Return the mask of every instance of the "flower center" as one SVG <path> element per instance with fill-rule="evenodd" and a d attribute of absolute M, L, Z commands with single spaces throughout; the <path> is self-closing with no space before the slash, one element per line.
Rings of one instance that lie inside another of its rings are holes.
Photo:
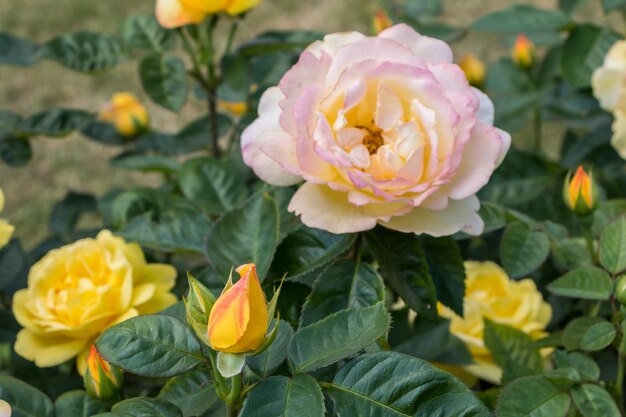
<path fill-rule="evenodd" d="M 369 127 L 361 125 L 358 125 L 355 127 L 366 131 L 367 133 L 363 140 L 363 144 L 367 149 L 370 155 L 372 155 L 376 153 L 380 147 L 384 145 L 384 140 L 382 136 L 383 131 L 377 127 Z"/>

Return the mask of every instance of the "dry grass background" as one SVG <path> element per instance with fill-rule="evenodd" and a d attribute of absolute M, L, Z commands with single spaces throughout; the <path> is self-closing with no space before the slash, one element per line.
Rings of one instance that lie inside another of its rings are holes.
<path fill-rule="evenodd" d="M 149 175 L 135 174 L 109 167 L 107 160 L 119 150 L 102 146 L 76 136 L 62 139 L 37 138 L 34 142 L 34 158 L 26 167 L 15 169 L 0 165 L 0 184 L 7 197 L 7 207 L 2 215 L 17 226 L 17 234 L 29 247 L 47 235 L 47 219 L 53 203 L 63 197 L 68 189 L 100 194 L 114 187 L 154 181 Z M 148 99 L 142 94 L 135 61 L 128 61 L 109 72 L 94 77 L 71 72 L 51 62 L 44 62 L 32 68 L 0 67 L 0 108 L 25 114 L 33 113 L 49 107 L 71 107 L 88 109 L 94 111 L 116 91 L 125 90 L 136 93 L 148 104 Z M 0 0 L 0 30 L 26 36 L 41 42 L 67 31 L 89 30 L 115 32 L 125 17 L 132 14 L 149 13 L 153 10 L 155 0 Z M 318 0 L 313 2 L 300 0 L 264 0 L 261 6 L 252 12 L 239 34 L 241 40 L 269 28 L 292 29 L 298 28 L 324 31 L 369 30 L 371 14 L 375 0 Z M 501 8 L 516 2 L 511 0 L 442 0 L 445 8 L 445 20 L 452 24 L 466 25 L 487 12 Z M 471 51 L 486 60 L 493 59 L 506 52 L 499 38 L 483 33 L 471 33 L 463 41 L 453 45 L 458 56 Z M 149 104 L 152 121 L 159 128 L 174 131 L 202 111 L 202 104 L 191 99 L 179 116 Z M 598 14 L 597 1 L 577 13 L 581 17 Z M 556 7 L 557 0 L 522 1 L 542 7 Z"/>

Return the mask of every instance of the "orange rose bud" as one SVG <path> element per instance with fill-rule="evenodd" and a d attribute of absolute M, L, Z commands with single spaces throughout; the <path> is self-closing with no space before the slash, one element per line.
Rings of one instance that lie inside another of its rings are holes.
<path fill-rule="evenodd" d="M 373 21 L 373 25 L 374 33 L 378 34 L 386 29 L 390 28 L 393 24 L 391 20 L 384 10 L 380 9 L 376 11 Z"/>
<path fill-rule="evenodd" d="M 244 101 L 233 101 L 219 100 L 218 105 L 219 109 L 228 113 L 235 117 L 240 117 L 244 115 L 248 110 L 248 104 Z"/>
<path fill-rule="evenodd" d="M 485 78 L 486 72 L 485 66 L 481 60 L 472 54 L 466 54 L 459 62 L 459 66 L 465 74 L 467 79 L 472 86 L 479 87 L 483 84 Z"/>
<path fill-rule="evenodd" d="M 115 93 L 111 101 L 103 106 L 100 112 L 99 119 L 106 122 L 113 124 L 120 135 L 128 137 L 132 137 L 147 127 L 149 122 L 148 114 L 146 109 L 137 99 L 134 95 L 125 92 Z"/>
<path fill-rule="evenodd" d="M 564 201 L 567 207 L 568 207 L 577 214 L 584 215 L 591 213 L 598 206 L 599 198 L 597 185 L 593 179 L 593 176 L 586 173 L 582 166 L 579 166 L 573 178 L 571 171 L 567 177 L 564 186 Z"/>
<path fill-rule="evenodd" d="M 210 345 L 214 350 L 229 353 L 243 353 L 256 350 L 264 344 L 269 323 L 269 315 L 267 302 L 259 281 L 254 264 L 245 264 L 235 270 L 242 276 L 239 281 L 226 289 L 216 301 L 211 310 L 208 322 L 208 336 Z"/>
<path fill-rule="evenodd" d="M 535 58 L 535 45 L 523 34 L 519 34 L 516 39 L 515 43 L 512 50 L 512 58 L 515 64 L 523 68 L 530 68 L 534 64 Z"/>
<path fill-rule="evenodd" d="M 120 391 L 123 381 L 123 374 L 120 368 L 110 365 L 98 352 L 95 345 L 92 345 L 87 358 L 87 369 L 84 378 L 84 383 L 86 391 L 93 397 L 98 399 L 105 400 L 112 398 Z"/>

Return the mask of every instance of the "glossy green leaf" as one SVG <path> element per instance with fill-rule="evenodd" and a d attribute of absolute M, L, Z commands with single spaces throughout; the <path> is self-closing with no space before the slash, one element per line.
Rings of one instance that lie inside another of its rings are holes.
<path fill-rule="evenodd" d="M 613 283 L 608 273 L 600 268 L 591 266 L 577 269 L 569 272 L 548 285 L 548 290 L 554 294 L 567 297 L 595 300 L 608 300 L 611 296 L 613 292 Z"/>
<path fill-rule="evenodd" d="M 381 275 L 400 296 L 407 305 L 419 314 L 436 321 L 438 315 L 436 309 L 437 303 L 435 285 L 431 276 L 427 260 L 418 238 L 414 235 L 397 232 L 382 228 L 378 228 L 366 234 L 366 238 L 370 248 L 381 269 Z"/>
<path fill-rule="evenodd" d="M 604 58 L 609 49 L 619 38 L 616 34 L 606 29 L 591 25 L 578 25 L 570 34 L 563 48 L 563 52 L 561 56 L 561 73 L 567 82 L 576 88 L 584 88 L 590 86 L 593 71 L 602 64 Z"/>
<path fill-rule="evenodd" d="M 177 57 L 160 54 L 153 54 L 144 57 L 140 63 L 139 72 L 143 88 L 153 101 L 166 109 L 174 111 L 179 111 L 186 102 L 189 88 L 185 66 L 182 60 Z"/>
<path fill-rule="evenodd" d="M 395 352 L 383 352 L 362 355 L 344 365 L 329 384 L 324 384 L 324 390 L 332 398 L 338 414 L 344 417 L 362 417 L 366 416 L 389 417 L 411 416 L 418 417 L 444 416 L 449 417 L 487 417 L 492 414 L 474 395 L 465 384 L 457 380 L 451 375 L 434 367 L 425 361 Z"/>
<path fill-rule="evenodd" d="M 181 411 L 184 417 L 188 417 L 202 415 L 220 400 L 215 389 L 215 384 L 211 377 L 211 372 L 207 369 L 196 369 L 171 378 L 163 387 L 156 398 L 167 401 L 178 407 Z"/>
<path fill-rule="evenodd" d="M 120 168 L 145 172 L 157 172 L 167 174 L 174 174 L 181 170 L 181 164 L 176 160 L 168 157 L 157 155 L 150 155 L 129 153 L 125 153 L 116 157 L 110 161 L 111 165 L 116 168 Z"/>
<path fill-rule="evenodd" d="M 517 4 L 507 8 L 490 13 L 481 17 L 471 25 L 473 29 L 497 32 L 506 32 L 513 33 L 558 30 L 562 29 L 570 20 L 568 16 L 560 10 L 536 8 L 532 6 L 521 4 Z"/>
<path fill-rule="evenodd" d="M 564 270 L 573 270 L 578 268 L 589 267 L 593 266 L 593 260 L 586 243 L 585 239 L 579 238 L 560 238 L 556 240 L 551 241 L 551 254 L 558 268 Z"/>
<path fill-rule="evenodd" d="M 370 307 L 362 307 L 343 310 L 311 325 L 298 329 L 288 347 L 288 357 L 291 368 L 296 372 L 308 372 L 332 364 L 353 354 L 373 343 L 387 332 L 390 323 L 390 319 L 383 304 L 380 303 Z"/>
<path fill-rule="evenodd" d="M 449 307 L 459 316 L 463 316 L 463 300 L 465 292 L 465 279 L 466 277 L 462 254 L 458 245 L 452 238 L 448 237 L 433 238 L 425 236 L 422 240 L 422 245 L 429 267 L 430 272 L 436 287 L 437 298 L 440 302 Z"/>
<path fill-rule="evenodd" d="M 548 237 L 544 232 L 531 230 L 527 225 L 521 222 L 516 222 L 509 225 L 506 229 L 502 238 L 500 249 L 500 255 L 503 266 L 512 278 L 522 278 L 534 272 L 545 262 L 549 255 L 550 251 L 550 242 Z"/>
<path fill-rule="evenodd" d="M 61 137 L 83 128 L 93 120 L 94 115 L 85 111 L 68 109 L 51 109 L 36 114 L 29 117 L 25 118 L 18 128 L 21 134 L 31 136 L 38 136 Z"/>
<path fill-rule="evenodd" d="M 96 342 L 98 350 L 109 362 L 134 374 L 152 377 L 169 377 L 181 374 L 204 362 L 200 344 L 190 328 L 184 323 L 172 317 L 163 315 L 146 315 L 130 319 L 110 328 L 101 335 Z M 124 349 L 119 348 L 124 345 Z"/>
<path fill-rule="evenodd" d="M 139 16 L 132 16 L 126 19 L 122 27 L 122 35 L 126 42 L 132 47 L 153 52 L 163 52 L 176 46 L 176 39 L 175 32 L 170 30 L 164 29 L 158 22 L 155 16 L 151 15 L 141 15 Z"/>
<path fill-rule="evenodd" d="M 222 216 L 211 229 L 207 240 L 206 255 L 209 261 L 222 276 L 228 276 L 232 268 L 248 263 L 256 263 L 259 278 L 263 280 L 268 270 L 278 243 L 278 229 L 279 217 L 276 205 L 272 197 L 266 193 L 257 193 L 238 207 Z"/>
<path fill-rule="evenodd" d="M 98 400 L 91 397 L 84 390 L 77 390 L 75 391 L 68 391 L 58 397 L 54 404 L 55 412 L 55 417 L 91 417 L 96 414 L 106 412 L 109 408 L 109 404 L 103 401 Z"/>
<path fill-rule="evenodd" d="M 17 167 L 21 167 L 27 164 L 33 156 L 32 148 L 29 140 L 25 138 L 9 135 L 5 136 L 0 133 L 0 157 L 8 166 Z"/>
<path fill-rule="evenodd" d="M 251 78 L 249 62 L 242 54 L 231 54 L 223 57 L 221 63 L 221 69 L 223 76 L 223 81 L 218 88 L 217 93 L 219 98 L 231 102 L 247 102 L 249 95 Z"/>
<path fill-rule="evenodd" d="M 244 417 L 321 417 L 325 416 L 324 396 L 317 382 L 311 376 L 304 374 L 297 374 L 290 378 L 283 376 L 277 376 L 269 378 L 256 385 L 248 395 L 239 416 Z"/>
<path fill-rule="evenodd" d="M 562 341 L 565 347 L 569 350 L 575 350 L 596 351 L 601 350 L 608 346 L 614 340 L 616 333 L 615 326 L 611 323 L 600 317 L 595 316 L 577 317 L 569 323 L 565 328 L 562 335 Z"/>
<path fill-rule="evenodd" d="M 266 378 L 273 374 L 280 366 L 284 361 L 287 355 L 287 348 L 293 336 L 294 332 L 290 324 L 281 320 L 278 328 L 276 337 L 272 344 L 264 351 L 256 355 L 247 357 L 246 362 L 249 368 L 261 378 Z"/>
<path fill-rule="evenodd" d="M 173 404 L 163 400 L 143 397 L 135 397 L 120 402 L 113 406 L 112 411 L 119 414 L 127 413 L 135 417 L 183 417 L 182 412 Z"/>
<path fill-rule="evenodd" d="M 571 391 L 571 395 L 577 408 L 584 417 L 621 417 L 621 414 L 614 400 L 608 392 L 603 388 L 597 385 L 591 384 L 574 385 Z"/>
<path fill-rule="evenodd" d="M 372 306 L 384 300 L 384 284 L 380 276 L 371 266 L 362 263 L 358 264 L 350 260 L 343 259 L 332 265 L 321 274 L 314 283 L 312 291 L 303 307 L 300 319 L 300 326 L 303 327 L 321 320 L 330 315 L 348 308 Z"/>
<path fill-rule="evenodd" d="M 8 244 L 0 249 L 0 271 L 3 271 L 0 275 L 0 291 L 15 285 L 21 274 L 24 275 L 30 265 L 30 262 L 27 255 L 18 239 L 12 239 Z M 17 287 L 22 287 L 18 283 Z"/>
<path fill-rule="evenodd" d="M 87 213 L 97 213 L 97 202 L 94 196 L 90 194 L 77 193 L 70 190 L 63 199 L 54 205 L 50 217 L 50 229 L 55 233 L 62 236 L 69 236 L 75 229 L 81 215 Z"/>
<path fill-rule="evenodd" d="M 12 417 L 54 417 L 54 407 L 52 402 L 49 397 L 37 389 L 20 380 L 7 375 L 0 375 L 0 398 L 8 402 L 12 408 Z"/>
<path fill-rule="evenodd" d="M 624 8 L 626 5 L 626 0 L 602 0 L 603 10 L 604 8 L 605 13 L 607 13 L 615 9 L 620 8 Z"/>
<path fill-rule="evenodd" d="M 0 32 L 0 64 L 16 65 L 21 66 L 29 66 L 37 63 L 41 55 L 41 48 L 35 43 L 28 39 L 16 36 L 9 33 Z"/>
<path fill-rule="evenodd" d="M 199 158 L 188 161 L 184 164 L 178 176 L 178 183 L 185 197 L 197 204 L 210 214 L 222 214 L 233 209 L 247 197 L 248 193 L 244 181 L 223 162 L 212 158 Z"/>
<path fill-rule="evenodd" d="M 554 353 L 553 357 L 555 364 L 560 368 L 567 367 L 571 367 L 577 370 L 584 380 L 597 381 L 600 376 L 600 369 L 593 359 L 580 352 L 567 352 L 562 350 L 558 350 Z"/>
<path fill-rule="evenodd" d="M 109 35 L 89 32 L 77 32 L 66 34 L 48 41 L 44 46 L 44 51 L 45 57 L 53 60 L 68 68 L 76 71 L 90 73 L 103 71 L 115 67 L 126 54 L 123 43 L 116 38 Z"/>
<path fill-rule="evenodd" d="M 567 393 L 563 392 L 553 383 L 541 376 L 532 376 L 515 380 L 506 386 L 502 391 L 498 399 L 497 405 L 495 410 L 498 417 L 518 417 L 522 416 L 545 417 L 564 417 L 567 413 L 570 407 L 571 400 Z"/>
<path fill-rule="evenodd" d="M 599 253 L 600 263 L 608 270 L 614 273 L 618 273 L 626 269 L 626 216 L 623 216 L 607 225 L 602 232 L 599 249 Z"/>

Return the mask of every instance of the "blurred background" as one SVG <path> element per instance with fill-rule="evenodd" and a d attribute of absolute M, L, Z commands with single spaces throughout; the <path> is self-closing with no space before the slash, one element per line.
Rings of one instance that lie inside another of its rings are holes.
<path fill-rule="evenodd" d="M 16 226 L 16 234 L 30 248 L 47 235 L 47 220 L 53 204 L 64 196 L 67 190 L 87 192 L 99 195 L 111 188 L 133 184 L 149 184 L 157 180 L 148 174 L 139 174 L 109 166 L 109 157 L 120 151 L 74 135 L 60 139 L 41 138 L 34 141 L 34 158 L 24 167 L 15 169 L 0 164 L 0 186 L 5 192 L 7 204 L 2 216 Z M 179 115 L 153 105 L 142 92 L 135 61 L 130 60 L 105 73 L 91 76 L 71 72 L 48 60 L 29 68 L 0 66 L 0 109 L 31 115 L 45 108 L 58 107 L 79 108 L 94 112 L 117 91 L 129 91 L 139 96 L 149 109 L 152 124 L 161 130 L 173 132 L 202 113 L 204 102 L 191 99 Z M 0 30 L 43 42 L 57 35 L 71 31 L 89 31 L 116 32 L 126 16 L 134 14 L 152 13 L 155 0 L 0 0 Z M 313 2 L 290 0 L 263 0 L 260 6 L 252 11 L 238 32 L 238 40 L 244 40 L 268 29 L 307 29 L 325 32 L 347 31 L 354 30 L 371 34 L 372 15 L 376 9 L 376 1 L 358 0 L 318 0 Z M 558 7 L 558 0 L 515 1 L 511 0 L 443 0 L 445 22 L 466 27 L 480 16 L 515 3 L 525 3 L 547 8 Z M 487 62 L 509 52 L 500 36 L 472 31 L 453 46 L 457 59 L 469 51 Z M 602 16 L 600 2 L 588 2 L 575 13 L 584 20 Z M 609 17 L 616 20 L 616 25 L 623 25 L 623 16 L 618 14 Z M 524 141 L 523 129 L 514 140 Z M 558 127 L 546 126 L 547 132 Z"/>

